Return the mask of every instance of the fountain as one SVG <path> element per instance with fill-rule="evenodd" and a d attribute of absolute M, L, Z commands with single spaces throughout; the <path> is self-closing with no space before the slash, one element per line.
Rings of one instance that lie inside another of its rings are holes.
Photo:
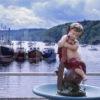
<path fill-rule="evenodd" d="M 44 84 L 46 85 L 41 85 L 37 87 L 36 86 L 33 90 L 34 93 L 38 95 L 46 98 L 52 100 L 88 100 L 86 99 L 91 100 L 100 100 L 100 88 L 98 87 L 87 85 L 83 86 L 86 88 L 86 96 L 81 96 L 83 97 L 78 96 L 80 97 L 76 96 L 78 97 L 68 96 L 63 96 L 58 94 L 57 91 L 57 85 L 55 84 Z"/>
<path fill-rule="evenodd" d="M 81 75 L 77 74 L 74 69 L 70 67 L 68 70 L 68 65 L 69 66 L 71 66 L 67 63 L 65 67 L 65 63 L 60 63 L 58 70 L 59 71 L 56 71 L 57 76 L 58 76 L 57 80 L 57 84 L 49 84 L 41 85 L 37 87 L 36 86 L 33 90 L 33 92 L 36 94 L 40 96 L 42 96 L 50 100 L 88 100 L 86 99 L 91 100 L 100 100 L 100 88 L 98 87 L 82 84 L 81 84 L 83 81 L 83 77 L 82 79 Z M 84 63 L 82 63 L 82 69 L 86 74 L 86 67 Z M 66 68 L 67 70 L 66 74 L 65 72 L 64 74 L 64 68 Z M 75 62 L 74 65 L 75 67 Z"/>
<path fill-rule="evenodd" d="M 80 84 L 81 80 L 81 78 L 75 73 L 71 70 L 64 75 L 63 84 L 63 91 L 58 91 L 57 84 L 49 84 L 41 85 L 37 87 L 36 86 L 33 90 L 33 94 L 34 92 L 35 94 L 46 98 L 50 100 L 88 100 L 86 99 L 91 100 L 100 100 L 100 87 L 93 86 L 82 84 Z M 77 85 L 78 83 L 80 85 Z M 68 91 L 72 90 L 71 91 L 71 92 Z M 75 84 L 76 82 L 77 84 Z M 68 89 L 69 88 L 71 89 Z"/>

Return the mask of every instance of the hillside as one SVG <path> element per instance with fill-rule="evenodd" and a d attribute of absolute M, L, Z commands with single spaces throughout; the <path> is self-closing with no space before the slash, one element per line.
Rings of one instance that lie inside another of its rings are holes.
<path fill-rule="evenodd" d="M 54 42 L 58 42 L 58 41 L 61 37 L 62 35 L 66 34 L 66 30 L 68 29 L 70 23 L 66 23 L 61 25 L 60 25 L 52 27 L 53 28 L 47 29 L 34 29 L 36 28 L 31 29 L 27 29 L 11 30 L 0 30 L 0 35 L 1 39 L 19 40 L 37 41 L 47 41 Z M 81 42 L 79 43 L 94 44 L 100 44 L 100 22 L 99 20 L 97 21 L 85 21 L 79 22 L 83 25 L 84 29 L 84 33 L 79 40 Z"/>
<path fill-rule="evenodd" d="M 81 21 L 83 22 L 79 22 L 83 25 L 84 29 L 84 33 L 79 40 L 81 43 L 92 44 L 100 44 L 100 21 Z M 56 42 L 60 39 L 62 35 L 66 34 L 66 30 L 67 30 L 69 25 L 71 24 L 69 23 L 64 23 L 66 24 L 59 25 L 51 28 L 46 31 L 46 33 L 48 36 L 54 38 L 52 39 L 56 41 Z"/>
<path fill-rule="evenodd" d="M 20 40 L 34 41 L 43 41 L 44 40 L 46 35 L 45 36 L 45 32 L 48 30 L 46 29 L 21 29 L 17 30 L 0 30 L 0 34 L 1 40 L 3 38 L 4 39 L 17 40 L 21 41 Z"/>

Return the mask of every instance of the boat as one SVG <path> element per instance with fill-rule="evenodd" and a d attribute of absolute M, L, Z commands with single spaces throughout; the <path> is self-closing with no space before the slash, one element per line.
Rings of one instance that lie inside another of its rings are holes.
<path fill-rule="evenodd" d="M 28 52 L 28 59 L 30 63 L 37 63 L 41 61 L 42 59 L 42 54 L 40 50 L 38 49 L 40 48 L 33 47 L 35 48 L 30 48 L 30 50 Z"/>
<path fill-rule="evenodd" d="M 92 45 L 91 46 L 89 49 L 89 50 L 94 51 L 98 51 L 98 49 Z"/>
<path fill-rule="evenodd" d="M 13 47 L 12 49 L 9 45 L 8 47 L 6 46 L 0 46 L 0 64 L 5 65 L 7 65 L 11 63 L 14 59 L 14 52 Z"/>
<path fill-rule="evenodd" d="M 85 47 L 89 45 L 87 44 L 82 44 L 81 47 Z"/>
<path fill-rule="evenodd" d="M 56 54 L 54 49 L 52 48 L 44 48 L 43 52 L 42 53 L 43 58 L 47 63 L 51 63 L 56 61 Z"/>
<path fill-rule="evenodd" d="M 18 46 L 15 52 L 15 60 L 18 62 L 24 62 L 26 59 L 26 52 L 23 46 L 24 41 L 18 41 L 17 46 L 18 44 Z"/>
<path fill-rule="evenodd" d="M 26 54 L 24 48 L 23 47 L 19 47 L 19 49 L 18 47 L 15 53 L 15 60 L 18 62 L 24 62 L 26 58 Z"/>
<path fill-rule="evenodd" d="M 33 45 L 33 43 L 32 42 L 28 42 L 28 47 L 32 47 Z"/>

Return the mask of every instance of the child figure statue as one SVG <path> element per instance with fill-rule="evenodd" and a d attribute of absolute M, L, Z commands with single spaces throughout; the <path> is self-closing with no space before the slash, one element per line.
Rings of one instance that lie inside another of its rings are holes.
<path fill-rule="evenodd" d="M 62 95 L 77 96 L 84 96 L 86 95 L 85 91 L 81 90 L 80 85 L 81 82 L 85 80 L 86 80 L 86 68 L 85 64 L 81 59 L 80 54 L 79 56 L 78 50 L 79 44 L 77 38 L 82 34 L 83 30 L 83 26 L 81 24 L 77 23 L 72 23 L 70 26 L 69 30 L 68 35 L 64 35 L 58 43 L 58 51 L 60 62 L 57 74 L 58 76 L 57 83 L 58 93 Z M 66 68 L 68 70 L 66 74 L 64 74 L 64 68 Z"/>

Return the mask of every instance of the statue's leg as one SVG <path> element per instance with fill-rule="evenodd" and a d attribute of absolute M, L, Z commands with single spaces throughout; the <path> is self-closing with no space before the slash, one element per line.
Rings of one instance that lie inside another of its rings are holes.
<path fill-rule="evenodd" d="M 63 77 L 64 69 L 64 64 L 60 63 L 59 65 L 58 72 L 57 85 L 58 90 L 62 90 Z"/>
<path fill-rule="evenodd" d="M 83 71 L 84 71 L 85 74 L 86 72 L 86 64 L 82 61 L 80 61 L 80 66 L 81 66 Z"/>
<path fill-rule="evenodd" d="M 80 61 L 75 58 L 73 58 L 69 60 L 69 64 L 70 68 L 71 69 L 75 70 L 76 73 L 82 77 L 82 79 L 85 79 L 86 75 L 86 66 L 84 62 Z"/>
<path fill-rule="evenodd" d="M 85 96 L 86 94 L 86 92 L 85 91 L 81 89 L 80 84 L 80 83 L 82 79 L 83 78 L 74 71 L 76 70 L 70 70 L 72 69 L 68 70 L 66 74 L 64 76 L 64 90 L 63 88 L 64 91 L 59 92 L 59 94 L 69 96 Z"/>

